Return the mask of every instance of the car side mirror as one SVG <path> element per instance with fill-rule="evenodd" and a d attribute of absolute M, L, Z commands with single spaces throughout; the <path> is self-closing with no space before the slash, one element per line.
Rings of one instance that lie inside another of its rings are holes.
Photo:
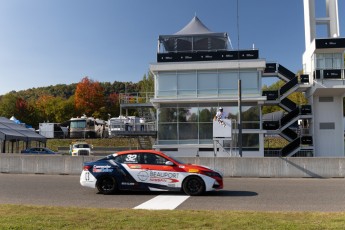
<path fill-rule="evenodd" d="M 166 161 L 165 165 L 169 166 L 173 166 L 174 164 L 174 163 L 170 161 Z"/>

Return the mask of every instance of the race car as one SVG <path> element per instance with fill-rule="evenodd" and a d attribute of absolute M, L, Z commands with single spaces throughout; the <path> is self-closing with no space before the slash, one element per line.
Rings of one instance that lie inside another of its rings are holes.
<path fill-rule="evenodd" d="M 208 191 L 218 190 L 223 188 L 223 179 L 221 173 L 204 166 L 189 164 L 185 164 L 159 151 L 149 150 L 129 150 L 115 153 L 99 160 L 92 162 L 85 162 L 80 178 L 80 184 L 86 187 L 97 188 L 99 192 L 106 195 L 115 193 L 119 190 L 146 191 L 182 191 L 188 195 L 200 195 Z"/>

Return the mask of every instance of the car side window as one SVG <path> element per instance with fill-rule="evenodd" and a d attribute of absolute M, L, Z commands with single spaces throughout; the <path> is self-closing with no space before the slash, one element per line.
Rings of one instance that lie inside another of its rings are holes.
<path fill-rule="evenodd" d="M 144 154 L 143 155 L 144 159 L 143 163 L 145 164 L 160 165 L 165 165 L 165 164 L 167 160 L 167 159 L 164 158 L 160 156 L 155 154 L 146 153 Z"/>
<path fill-rule="evenodd" d="M 124 154 L 126 155 L 121 155 L 116 157 L 115 160 L 115 161 L 119 163 L 132 164 L 137 164 L 139 163 L 139 159 L 138 155 L 140 154 Z"/>

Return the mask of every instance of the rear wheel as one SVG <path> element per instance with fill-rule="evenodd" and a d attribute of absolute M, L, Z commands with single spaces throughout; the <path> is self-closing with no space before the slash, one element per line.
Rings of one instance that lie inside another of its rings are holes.
<path fill-rule="evenodd" d="M 97 180 L 97 184 L 96 186 L 99 192 L 105 195 L 114 194 L 116 192 L 117 188 L 117 184 L 115 178 L 110 176 L 106 176 L 108 177 L 103 177 Z"/>
<path fill-rule="evenodd" d="M 194 196 L 199 195 L 200 195 L 205 192 L 205 184 L 203 180 L 199 177 L 197 176 L 194 176 L 186 178 L 183 184 L 183 191 L 188 195 Z"/>

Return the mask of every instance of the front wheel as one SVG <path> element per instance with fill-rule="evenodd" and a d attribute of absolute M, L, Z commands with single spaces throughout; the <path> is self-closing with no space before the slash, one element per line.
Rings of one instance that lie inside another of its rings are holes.
<path fill-rule="evenodd" d="M 183 184 L 183 191 L 188 195 L 195 196 L 200 195 L 205 192 L 205 186 L 204 182 L 201 178 L 196 176 L 194 176 L 186 178 Z"/>
<path fill-rule="evenodd" d="M 113 194 L 115 193 L 117 189 L 117 185 L 116 181 L 114 177 L 102 177 L 97 181 L 97 185 L 96 186 L 99 192 L 105 195 Z"/>

